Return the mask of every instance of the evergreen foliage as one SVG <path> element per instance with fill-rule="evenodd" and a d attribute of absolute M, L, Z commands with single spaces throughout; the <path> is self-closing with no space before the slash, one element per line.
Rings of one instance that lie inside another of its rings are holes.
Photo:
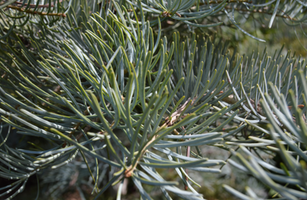
<path fill-rule="evenodd" d="M 241 26 L 250 16 L 256 22 L 266 23 L 271 28 L 277 17 L 290 26 L 305 26 L 307 3 L 297 0 L 246 1 L 170 0 L 146 0 L 74 1 L 70 0 L 28 1 L 0 1 L 0 116 L 0 178 L 10 180 L 0 190 L 0 198 L 12 199 L 23 191 L 30 177 L 37 176 L 37 200 L 41 196 L 39 188 L 41 184 L 49 185 L 48 190 L 44 192 L 57 198 L 66 187 L 76 181 L 71 180 L 72 176 L 89 186 L 97 199 L 117 185 L 116 198 L 120 200 L 127 181 L 137 189 L 141 199 L 152 199 L 151 186 L 159 189 L 165 198 L 202 199 L 207 197 L 198 190 L 203 184 L 193 179 L 188 173 L 220 173 L 223 167 L 229 164 L 254 177 L 274 194 L 268 197 L 260 196 L 248 185 L 245 192 L 224 184 L 223 191 L 241 199 L 307 199 L 307 157 L 306 150 L 307 140 L 306 109 L 307 83 L 307 68 L 304 60 L 289 52 L 285 55 L 280 50 L 270 57 L 264 52 L 241 56 L 230 50 L 223 40 L 201 33 L 208 28 L 219 26 L 235 27 L 256 40 L 263 41 L 244 30 Z M 209 146 L 229 152 L 229 159 L 208 158 L 203 150 Z M 170 178 L 165 176 L 170 170 L 175 174 Z M 82 198 L 84 193 L 79 189 Z"/>

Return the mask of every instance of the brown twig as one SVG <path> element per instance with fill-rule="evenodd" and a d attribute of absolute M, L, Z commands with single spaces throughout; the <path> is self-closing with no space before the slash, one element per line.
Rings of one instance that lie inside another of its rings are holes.
<path fill-rule="evenodd" d="M 15 2 L 10 5 L 6 6 L 6 8 L 8 8 L 16 10 L 27 13 L 37 15 L 57 16 L 67 17 L 65 13 L 51 13 L 35 11 L 30 9 L 25 9 L 28 8 L 45 8 L 54 7 L 54 6 L 53 2 L 50 6 L 49 4 L 43 5 L 28 4 L 24 4 L 21 2 Z M 1 1 L 0 4 L 1 5 L 5 3 L 4 1 Z M 61 3 L 63 0 L 58 1 Z M 15 5 L 12 5 L 13 4 Z"/>
<path fill-rule="evenodd" d="M 59 16 L 66 17 L 66 14 L 64 13 L 54 13 L 40 12 L 27 9 L 22 8 L 17 6 L 8 5 L 7 8 L 9 8 L 23 12 L 30 14 L 46 16 Z"/>

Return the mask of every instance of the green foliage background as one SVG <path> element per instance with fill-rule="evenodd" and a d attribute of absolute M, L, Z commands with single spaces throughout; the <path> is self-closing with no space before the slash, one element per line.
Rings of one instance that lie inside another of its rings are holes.
<path fill-rule="evenodd" d="M 1 180 L 0 197 L 6 199 L 17 199 L 36 191 L 32 198 L 68 199 L 69 190 L 81 199 L 231 199 L 306 199 L 306 161 L 307 128 L 306 121 L 307 70 L 305 62 L 306 52 L 306 3 L 302 1 L 225 1 L 186 0 L 100 1 L 8 1 L 0 1 L 1 18 L 0 41 L 0 133 L 0 174 Z M 294 46 L 287 41 L 295 35 L 299 46 Z M 266 41 L 268 52 L 260 44 Z M 284 41 L 286 48 L 279 47 Z"/>

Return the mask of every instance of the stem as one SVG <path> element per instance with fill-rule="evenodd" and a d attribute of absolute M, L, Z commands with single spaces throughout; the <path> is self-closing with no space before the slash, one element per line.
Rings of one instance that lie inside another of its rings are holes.
<path fill-rule="evenodd" d="M 16 10 L 27 13 L 36 15 L 40 15 L 45 16 L 45 15 L 50 16 L 59 16 L 66 17 L 66 14 L 64 13 L 54 13 L 40 12 L 27 9 L 16 6 L 8 5 L 7 8 L 15 9 Z"/>

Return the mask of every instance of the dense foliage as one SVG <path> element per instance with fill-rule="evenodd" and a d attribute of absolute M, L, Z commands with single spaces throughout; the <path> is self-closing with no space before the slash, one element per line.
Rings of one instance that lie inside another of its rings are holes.
<path fill-rule="evenodd" d="M 306 162 L 307 128 L 306 124 L 307 68 L 303 59 L 289 52 L 285 55 L 281 49 L 269 57 L 265 51 L 248 55 L 239 55 L 219 36 L 205 34 L 206 30 L 213 31 L 214 27 L 223 26 L 237 29 L 246 35 L 260 42 L 264 40 L 253 35 L 243 28 L 244 23 L 256 22 L 255 28 L 266 24 L 270 29 L 277 20 L 291 27 L 306 27 L 306 14 L 307 4 L 302 1 L 252 1 L 160 0 L 60 1 L 26 1 L 7 0 L 0 2 L 0 104 L 0 156 L 1 198 L 11 199 L 23 192 L 26 184 L 31 177 L 37 177 L 37 199 L 46 194 L 57 199 L 68 186 L 76 185 L 81 199 L 85 199 L 85 189 L 78 186 L 85 185 L 98 200 L 109 191 L 116 192 L 118 200 L 126 193 L 137 193 L 141 199 L 153 199 L 157 189 L 165 198 L 202 199 L 207 198 L 201 189 L 207 180 L 197 181 L 196 177 L 208 173 L 220 173 L 226 167 L 233 166 L 249 176 L 254 177 L 266 192 L 260 194 L 251 186 L 246 186 L 245 191 L 233 185 L 223 184 L 223 193 L 229 192 L 234 198 L 247 199 L 307 199 L 307 173 Z M 212 148 L 216 154 L 207 155 L 207 148 Z M 228 157 L 221 159 L 218 154 L 225 151 Z"/>

